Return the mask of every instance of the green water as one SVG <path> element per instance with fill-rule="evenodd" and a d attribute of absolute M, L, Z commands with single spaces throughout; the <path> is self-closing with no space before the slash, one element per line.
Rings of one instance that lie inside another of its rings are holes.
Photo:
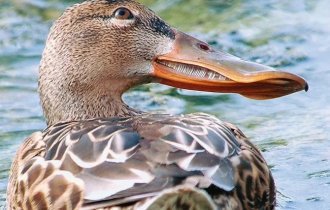
<path fill-rule="evenodd" d="M 330 25 L 329 0 L 292 0 L 288 1 L 266 0 L 143 0 L 166 20 L 174 26 L 210 43 L 216 48 L 224 50 L 244 58 L 270 65 L 298 74 L 306 78 L 310 85 L 310 91 L 306 93 L 299 93 L 279 99 L 268 101 L 254 101 L 235 95 L 227 95 L 203 93 L 175 89 L 159 85 L 145 85 L 125 94 L 125 101 L 132 106 L 144 110 L 163 110 L 173 113 L 207 112 L 215 115 L 222 119 L 238 125 L 261 149 L 273 172 L 276 181 L 278 193 L 278 210 L 292 209 L 307 210 L 313 209 L 330 210 L 330 64 Z M 45 126 L 36 89 L 38 66 L 45 39 L 52 21 L 69 5 L 75 1 L 46 0 L 0 0 L 0 208 L 4 205 L 7 180 L 10 162 L 18 146 L 26 136 L 37 130 L 42 130 Z"/>

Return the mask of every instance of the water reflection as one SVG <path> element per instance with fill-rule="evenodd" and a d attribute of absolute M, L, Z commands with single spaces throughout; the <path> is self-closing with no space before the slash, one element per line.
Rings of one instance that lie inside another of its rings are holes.
<path fill-rule="evenodd" d="M 175 26 L 209 42 L 216 47 L 245 58 L 282 68 L 305 77 L 309 81 L 311 89 L 308 93 L 298 93 L 291 96 L 269 101 L 254 101 L 234 95 L 221 95 L 179 90 L 158 85 L 148 85 L 137 88 L 125 95 L 125 101 L 132 106 L 147 110 L 164 110 L 173 113 L 207 112 L 238 125 L 264 152 L 265 157 L 272 168 L 277 184 L 279 209 L 329 209 L 330 203 L 330 157 L 329 153 L 330 143 L 330 95 L 328 85 L 330 78 L 330 68 L 328 64 L 330 51 L 330 15 L 328 11 L 328 1 L 298 0 L 287 1 L 217 0 L 175 0 L 171 1 L 159 0 L 144 0 L 165 19 Z M 44 42 L 52 20 L 58 16 L 65 7 L 76 1 L 52 0 L 1 0 L 0 5 L 0 205 L 4 205 L 6 182 L 10 161 L 21 141 L 34 130 L 42 130 L 45 126 L 36 90 L 37 86 L 37 70 Z"/>

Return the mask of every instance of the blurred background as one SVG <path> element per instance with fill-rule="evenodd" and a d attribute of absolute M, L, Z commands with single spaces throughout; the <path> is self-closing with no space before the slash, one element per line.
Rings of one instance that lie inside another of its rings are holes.
<path fill-rule="evenodd" d="M 304 77 L 310 83 L 310 91 L 297 93 L 286 97 L 269 101 L 254 101 L 235 95 L 202 93 L 182 90 L 154 84 L 141 86 L 125 94 L 124 99 L 131 106 L 148 111 L 163 110 L 172 113 L 206 112 L 215 115 L 221 119 L 238 125 L 262 151 L 274 175 L 277 188 L 279 210 L 295 209 L 304 210 L 316 209 L 323 210 L 330 210 L 330 53 L 330 0 L 293 0 L 287 1 L 271 0 L 141 0 L 173 26 L 190 34 L 208 42 L 216 48 L 229 52 L 245 59 L 251 60 L 286 70 Z M 25 137 L 35 131 L 45 129 L 45 124 L 37 91 L 37 82 L 38 66 L 46 37 L 50 26 L 66 7 L 79 1 L 69 0 L 0 0 L 0 208 L 5 205 L 8 170 L 16 150 Z"/>

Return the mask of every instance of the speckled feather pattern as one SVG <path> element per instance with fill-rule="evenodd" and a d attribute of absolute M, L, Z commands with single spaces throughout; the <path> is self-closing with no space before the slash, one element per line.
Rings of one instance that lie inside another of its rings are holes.
<path fill-rule="evenodd" d="M 121 95 L 130 88 L 139 84 L 150 82 L 151 61 L 155 55 L 168 53 L 172 48 L 173 38 L 173 30 L 150 10 L 133 1 L 126 0 L 112 2 L 100 0 L 96 1 L 87 1 L 67 9 L 61 17 L 56 21 L 49 34 L 42 57 L 39 74 L 39 90 L 43 108 L 48 124 L 53 124 L 60 121 L 95 117 L 124 116 L 136 113 L 121 101 Z M 118 25 L 111 17 L 116 8 L 125 6 L 130 8 L 136 17 L 133 23 L 122 26 Z"/>

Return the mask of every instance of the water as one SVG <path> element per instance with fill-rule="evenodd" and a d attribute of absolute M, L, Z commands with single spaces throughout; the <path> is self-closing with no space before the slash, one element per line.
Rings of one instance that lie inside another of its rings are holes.
<path fill-rule="evenodd" d="M 330 90 L 329 86 L 330 76 L 330 26 L 329 0 L 302 0 L 282 1 L 270 0 L 266 1 L 256 0 L 177 0 L 173 1 L 157 0 L 144 0 L 165 19 L 178 28 L 207 41 L 216 48 L 225 50 L 244 58 L 260 62 L 298 74 L 306 78 L 310 85 L 310 90 L 307 94 L 302 92 L 279 99 L 268 101 L 254 101 L 235 95 L 201 93 L 176 89 L 158 85 L 145 85 L 125 94 L 125 101 L 132 106 L 145 110 L 165 110 L 172 113 L 208 112 L 237 125 L 260 147 L 274 174 L 278 192 L 278 210 L 292 209 L 307 210 L 311 209 L 330 210 Z M 46 35 L 53 19 L 57 17 L 63 9 L 75 1 L 53 0 L 0 0 L 0 206 L 4 205 L 7 180 L 10 162 L 17 148 L 24 138 L 34 131 L 43 129 L 45 125 L 36 89 L 38 65 Z"/>

